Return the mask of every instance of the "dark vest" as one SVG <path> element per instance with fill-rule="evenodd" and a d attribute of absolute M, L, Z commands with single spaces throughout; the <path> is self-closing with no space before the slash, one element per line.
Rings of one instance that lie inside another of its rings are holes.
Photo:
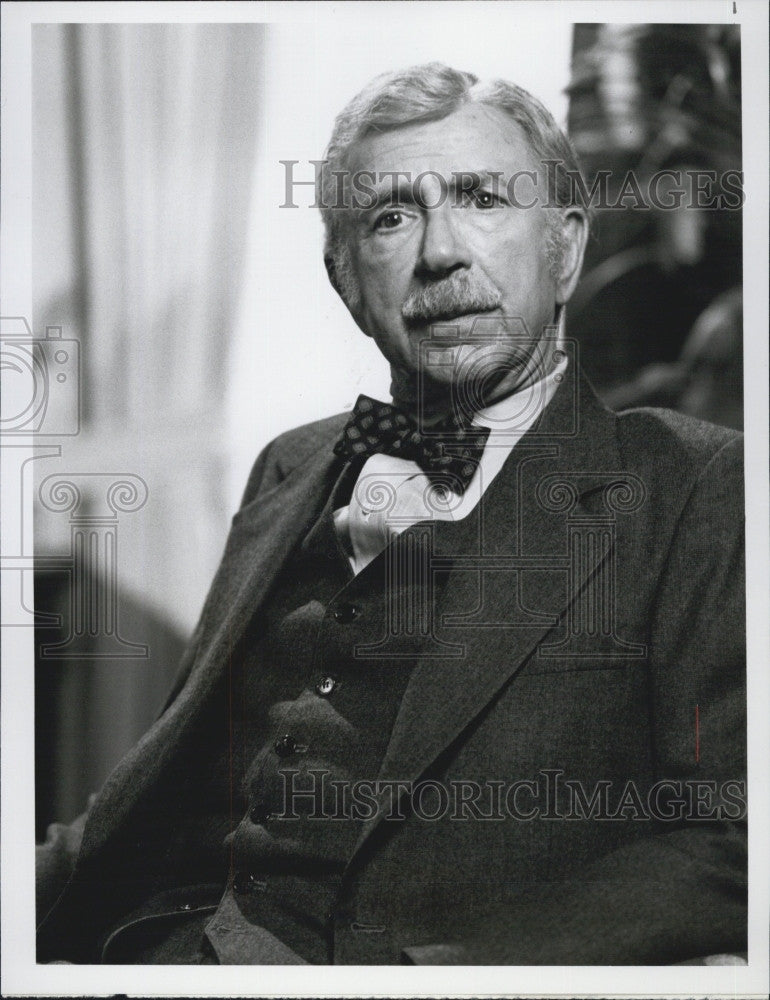
<path fill-rule="evenodd" d="M 267 929 L 311 962 L 329 962 L 328 944 L 330 914 L 344 870 L 360 831 L 360 818 L 350 799 L 358 782 L 376 780 L 413 663 L 410 657 L 368 657 L 366 647 L 375 647 L 387 634 L 393 553 L 382 554 L 355 578 L 336 536 L 331 511 L 341 503 L 336 489 L 323 513 L 281 575 L 263 614 L 254 623 L 234 688 L 232 712 L 234 739 L 233 773 L 239 787 L 243 817 L 228 840 L 229 891 L 247 922 Z M 227 935 L 232 934 L 233 901 L 227 901 Z M 218 921 L 215 917 L 207 934 L 219 944 Z"/>

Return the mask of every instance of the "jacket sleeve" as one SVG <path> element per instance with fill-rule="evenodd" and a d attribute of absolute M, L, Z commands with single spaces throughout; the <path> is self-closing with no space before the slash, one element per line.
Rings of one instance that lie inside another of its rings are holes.
<path fill-rule="evenodd" d="M 493 914 L 465 940 L 405 948 L 404 961 L 417 964 L 672 964 L 719 954 L 747 951 L 747 892 L 746 831 L 743 805 L 746 743 L 745 648 L 745 597 L 742 463 L 739 439 L 721 449 L 701 474 L 683 510 L 657 590 L 650 631 L 650 719 L 657 778 L 690 782 L 706 789 L 703 806 L 693 806 L 682 821 L 655 824 L 648 836 L 599 859 L 567 881 L 528 886 L 514 905 Z M 720 801 L 720 790 L 731 786 L 731 802 Z"/>
<path fill-rule="evenodd" d="M 35 852 L 36 884 L 36 910 L 38 923 L 49 911 L 64 888 L 73 870 L 80 847 L 85 826 L 91 806 L 96 796 L 90 795 L 87 809 L 69 824 L 54 823 L 48 826 L 44 843 L 36 845 Z"/>

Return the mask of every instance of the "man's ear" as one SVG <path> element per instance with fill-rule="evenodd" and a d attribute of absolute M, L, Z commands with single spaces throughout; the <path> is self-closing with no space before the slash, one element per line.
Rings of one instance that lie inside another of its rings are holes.
<path fill-rule="evenodd" d="M 324 254 L 324 262 L 328 278 L 333 288 L 343 301 L 347 305 L 337 274 L 334 258 L 331 254 Z"/>
<path fill-rule="evenodd" d="M 328 278 L 332 286 L 340 297 L 356 323 L 366 336 L 371 336 L 365 326 L 359 306 L 358 296 L 355 290 L 346 289 L 343 281 L 341 281 L 333 255 L 326 253 L 323 258 Z"/>
<path fill-rule="evenodd" d="M 579 280 L 584 258 L 588 235 L 588 217 L 583 209 L 576 207 L 572 207 L 566 210 L 563 220 L 564 250 L 559 278 L 557 278 L 556 299 L 557 304 L 562 305 L 568 302 L 574 292 Z"/>

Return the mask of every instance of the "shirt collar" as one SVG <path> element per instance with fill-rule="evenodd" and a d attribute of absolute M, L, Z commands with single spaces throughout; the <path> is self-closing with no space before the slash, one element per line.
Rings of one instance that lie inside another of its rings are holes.
<path fill-rule="evenodd" d="M 548 404 L 559 385 L 563 380 L 569 361 L 567 353 L 563 349 L 564 342 L 565 310 L 561 306 L 557 330 L 552 342 L 552 355 L 550 361 L 550 368 L 546 374 L 535 382 L 477 411 L 472 422 L 476 425 L 489 428 L 491 433 L 517 431 L 522 433 L 532 425 Z"/>

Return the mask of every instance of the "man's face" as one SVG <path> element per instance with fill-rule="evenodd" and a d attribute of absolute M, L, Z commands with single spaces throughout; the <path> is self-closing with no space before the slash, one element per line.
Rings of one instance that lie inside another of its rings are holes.
<path fill-rule="evenodd" d="M 365 137 L 355 148 L 350 170 L 375 172 L 379 203 L 372 208 L 352 210 L 349 232 L 350 255 L 360 292 L 353 314 L 360 327 L 373 338 L 393 369 L 394 383 L 414 383 L 421 356 L 420 343 L 430 337 L 436 323 L 458 335 L 458 347 L 439 356 L 440 364 L 428 364 L 425 373 L 436 388 L 479 376 L 491 383 L 504 378 L 508 390 L 533 379 L 522 367 L 524 329 L 536 344 L 544 339 L 544 328 L 552 325 L 561 293 L 560 282 L 552 275 L 546 252 L 546 213 L 541 207 L 521 208 L 546 191 L 542 165 L 536 163 L 523 132 L 504 112 L 479 104 L 469 104 L 442 120 L 412 125 Z M 478 174 L 482 181 L 477 190 L 457 191 L 459 173 Z M 508 179 L 522 171 L 537 171 L 539 180 L 521 175 L 513 191 L 519 207 L 507 198 Z M 473 329 L 484 332 L 484 343 L 471 348 Z M 406 174 L 408 179 L 396 185 L 387 172 Z M 421 174 L 420 200 L 413 197 L 414 181 Z"/>

